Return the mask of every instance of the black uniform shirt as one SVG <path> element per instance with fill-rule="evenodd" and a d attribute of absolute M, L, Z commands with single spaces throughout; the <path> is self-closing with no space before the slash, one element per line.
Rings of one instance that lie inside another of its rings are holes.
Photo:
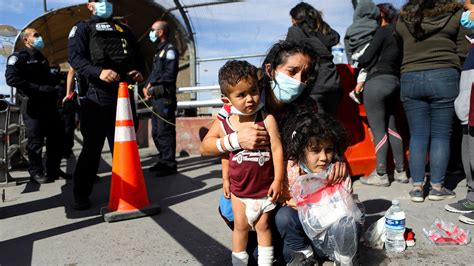
<path fill-rule="evenodd" d="M 28 113 L 42 111 L 48 111 L 56 108 L 57 102 L 57 90 L 55 90 L 51 74 L 48 60 L 44 57 L 40 51 L 33 48 L 23 48 L 9 56 L 7 60 L 7 65 L 5 75 L 7 85 L 17 88 L 17 93 L 19 93 L 29 97 L 28 109 Z"/>
<path fill-rule="evenodd" d="M 52 85 L 50 77 L 50 69 L 48 60 L 41 54 L 41 52 L 35 49 L 24 48 L 14 53 L 8 58 L 5 75 L 7 84 L 10 86 L 14 87 L 21 93 L 30 96 L 39 92 L 42 90 L 49 90 L 44 86 Z"/>
<path fill-rule="evenodd" d="M 99 79 L 102 70 L 101 66 L 96 65 L 92 62 L 89 48 L 90 42 L 90 33 L 89 23 L 112 22 L 112 19 L 104 19 L 94 15 L 92 15 L 89 21 L 80 21 L 70 31 L 68 39 L 68 52 L 69 62 L 74 69 L 83 77 L 87 79 L 90 87 L 98 90 L 89 90 L 87 97 L 102 105 L 114 104 L 116 101 L 118 90 L 118 83 L 107 83 Z M 124 30 L 126 35 L 127 43 L 130 47 L 128 50 L 133 52 L 131 56 L 133 59 L 134 64 L 129 64 L 127 69 L 118 69 L 110 68 L 121 76 L 121 81 L 125 81 L 126 77 L 126 73 L 132 70 L 136 70 L 141 71 L 141 67 L 135 64 L 141 61 L 137 56 L 139 56 L 138 47 L 136 43 L 136 40 L 126 26 L 120 25 L 120 28 Z"/>
<path fill-rule="evenodd" d="M 153 59 L 153 68 L 151 73 L 148 79 L 147 83 L 151 83 L 153 86 L 157 85 L 161 85 L 167 88 L 176 88 L 176 81 L 178 72 L 179 56 L 178 52 L 172 44 L 167 41 L 157 44 L 156 52 Z"/>

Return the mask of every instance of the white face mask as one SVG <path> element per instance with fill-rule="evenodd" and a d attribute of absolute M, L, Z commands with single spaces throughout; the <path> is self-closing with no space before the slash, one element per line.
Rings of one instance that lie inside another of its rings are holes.
<path fill-rule="evenodd" d="M 277 71 L 276 70 L 275 79 L 270 82 L 272 90 L 275 96 L 280 102 L 285 103 L 289 103 L 293 101 L 305 90 L 306 84 L 303 83 L 281 72 Z"/>
<path fill-rule="evenodd" d="M 264 107 L 264 105 L 263 101 L 260 101 L 260 102 L 255 110 L 251 113 L 244 113 L 239 110 L 233 106 L 231 106 L 231 114 L 247 116 L 253 115 L 254 114 Z"/>

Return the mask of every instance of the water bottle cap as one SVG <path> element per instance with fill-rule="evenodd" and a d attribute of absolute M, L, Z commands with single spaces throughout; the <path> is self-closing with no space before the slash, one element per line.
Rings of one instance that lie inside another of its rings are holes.
<path fill-rule="evenodd" d="M 393 201 L 392 199 L 392 205 L 399 205 L 399 200 L 398 199 L 394 199 Z"/>

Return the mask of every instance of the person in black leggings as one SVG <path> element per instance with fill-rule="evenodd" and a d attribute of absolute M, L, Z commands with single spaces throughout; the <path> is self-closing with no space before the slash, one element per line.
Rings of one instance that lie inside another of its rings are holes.
<path fill-rule="evenodd" d="M 389 186 L 390 184 L 387 172 L 387 156 L 390 142 L 395 163 L 394 179 L 400 182 L 407 183 L 408 179 L 404 167 L 403 143 L 395 125 L 395 107 L 399 94 L 400 83 L 399 79 L 400 71 L 400 60 L 401 56 L 400 51 L 392 34 L 393 33 L 392 22 L 396 17 L 396 9 L 390 4 L 379 4 L 380 14 L 379 20 L 380 27 L 378 28 L 370 45 L 365 52 L 359 59 L 359 66 L 367 69 L 368 73 L 363 97 L 369 124 L 374 137 L 375 150 L 377 163 L 376 168 L 368 177 L 364 177 L 360 179 L 363 184 L 381 186 Z"/>

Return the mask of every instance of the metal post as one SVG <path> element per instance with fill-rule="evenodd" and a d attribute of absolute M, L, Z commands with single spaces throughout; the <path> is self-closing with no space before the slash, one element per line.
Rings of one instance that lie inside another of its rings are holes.
<path fill-rule="evenodd" d="M 8 138 L 9 116 L 9 106 L 8 102 L 4 100 L 0 100 L 0 186 L 8 185 L 9 180 L 8 179 Z"/>
<path fill-rule="evenodd" d="M 44 12 L 45 13 L 48 11 L 47 6 L 47 0 L 43 0 Z"/>

